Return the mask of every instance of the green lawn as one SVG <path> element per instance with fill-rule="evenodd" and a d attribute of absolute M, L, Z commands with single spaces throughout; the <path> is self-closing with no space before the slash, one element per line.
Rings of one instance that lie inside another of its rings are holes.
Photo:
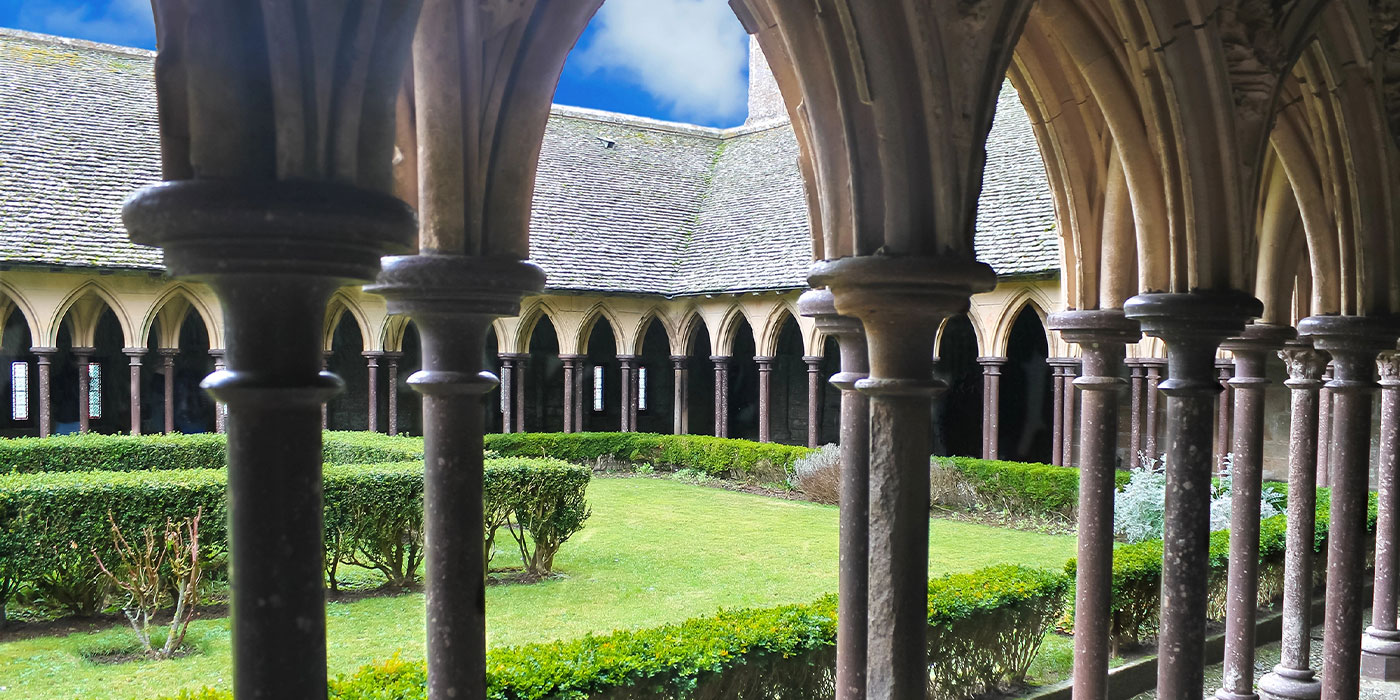
<path fill-rule="evenodd" d="M 576 637 L 585 633 L 649 626 L 711 613 L 720 607 L 764 606 L 810 600 L 836 589 L 837 510 L 833 507 L 756 496 L 656 479 L 596 479 L 588 490 L 594 514 L 584 530 L 562 548 L 555 566 L 566 577 L 527 586 L 495 586 L 488 589 L 488 638 L 494 646 Z M 138 698 L 206 685 L 226 686 L 230 668 L 227 620 L 195 622 L 190 633 L 204 653 L 172 661 L 100 666 L 82 659 L 78 651 L 124 641 L 128 633 L 121 629 L 0 644 L 0 699 Z M 423 599 L 420 593 L 329 605 L 330 673 L 349 672 L 368 662 L 399 652 L 406 658 L 422 658 Z M 935 519 L 931 523 L 931 573 L 945 573 L 1009 562 L 1058 568 L 1073 554 L 1074 538 L 1021 532 Z M 502 551 L 499 561 L 509 561 L 513 552 Z"/>

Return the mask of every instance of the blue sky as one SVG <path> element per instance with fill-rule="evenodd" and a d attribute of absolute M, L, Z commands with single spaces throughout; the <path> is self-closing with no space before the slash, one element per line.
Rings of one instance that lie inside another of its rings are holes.
<path fill-rule="evenodd" d="M 576 46 L 567 63 L 556 94 L 557 103 L 715 126 L 732 126 L 744 122 L 746 104 L 748 38 L 724 0 L 607 0 Z M 0 26 L 143 48 L 154 49 L 154 31 L 149 0 L 0 0 Z"/>

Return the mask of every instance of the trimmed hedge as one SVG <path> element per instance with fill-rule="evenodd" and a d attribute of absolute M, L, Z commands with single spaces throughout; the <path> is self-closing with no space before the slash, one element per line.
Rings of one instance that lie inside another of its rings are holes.
<path fill-rule="evenodd" d="M 0 475 L 0 592 L 24 583 L 44 598 L 82 616 L 100 610 L 108 597 L 106 581 L 98 568 L 94 552 L 108 563 L 116 560 L 107 513 L 128 536 L 147 527 L 162 528 L 168 518 L 183 519 L 202 509 L 201 554 L 212 571 L 220 570 L 227 547 L 226 512 L 226 473 L 223 469 L 95 471 Z M 326 569 L 332 578 L 339 563 L 353 563 L 382 571 L 391 585 L 412 585 L 423 556 L 422 463 L 414 463 L 327 466 L 324 470 Z M 582 498 L 592 472 L 588 468 L 551 460 L 513 458 L 488 460 L 485 479 L 488 497 L 503 500 L 511 518 L 546 533 L 546 547 L 531 543 L 549 559 L 571 532 L 561 534 L 568 522 L 580 527 L 587 511 Z M 520 508 L 530 511 L 523 518 L 516 513 Z"/>
<path fill-rule="evenodd" d="M 606 459 L 638 464 L 645 463 L 664 469 L 693 469 L 714 477 L 763 480 L 783 480 L 790 474 L 797 459 L 811 452 L 811 448 L 698 435 L 668 435 L 644 433 L 511 433 L 485 435 L 485 448 L 503 456 L 550 457 L 576 463 L 591 464 Z"/>
<path fill-rule="evenodd" d="M 819 699 L 834 698 L 836 598 L 828 595 L 810 604 L 721 611 L 717 615 L 654 628 L 493 650 L 487 655 L 487 697 L 493 700 L 583 700 L 596 697 L 612 700 L 718 700 L 722 698 Z M 961 700 L 1009 686 L 1022 680 L 1045 632 L 1059 614 L 1069 581 L 1057 573 L 1016 566 L 998 566 L 971 573 L 945 576 L 929 582 L 928 651 L 931 699 Z M 417 700 L 425 698 L 426 672 L 423 662 L 407 662 L 395 657 L 330 682 L 332 700 Z M 226 700 L 232 697 L 227 691 L 205 690 L 176 695 L 180 700 Z"/>
<path fill-rule="evenodd" d="M 1161 539 L 1117 546 L 1114 551 L 1111 602 L 1112 613 L 1111 636 L 1115 644 L 1136 643 L 1155 634 L 1159 625 L 1163 546 Z M 1282 595 L 1286 536 L 1286 515 L 1278 515 L 1261 521 L 1259 585 L 1258 599 L 1261 606 L 1274 602 Z M 1229 530 L 1211 532 L 1209 548 L 1208 603 L 1207 617 L 1213 620 L 1223 620 L 1225 615 L 1229 553 Z M 1326 554 L 1329 523 L 1330 489 L 1318 489 L 1314 552 Z M 1367 532 L 1374 534 L 1377 514 L 1377 494 L 1371 493 L 1368 507 Z M 1075 575 L 1077 560 L 1072 558 L 1067 562 L 1066 572 L 1071 578 Z M 1320 579 L 1326 572 L 1326 566 L 1315 566 L 1315 575 Z"/>
<path fill-rule="evenodd" d="M 226 435 L 213 433 L 129 436 L 90 433 L 39 438 L 0 438 L 0 474 L 16 472 L 132 471 L 190 469 L 223 469 L 226 465 Z M 422 460 L 423 439 L 392 436 L 369 432 L 327 431 L 323 438 L 324 461 L 328 464 L 363 464 Z"/>
<path fill-rule="evenodd" d="M 980 501 L 999 504 L 1010 510 L 1029 515 L 1049 516 L 1070 520 L 1074 519 L 1077 508 L 1079 485 L 1079 472 L 1078 468 L 1057 466 L 1040 463 L 1027 463 L 959 457 L 934 457 L 935 463 L 958 473 L 976 492 Z M 1120 489 L 1129 482 L 1130 473 L 1119 469 L 1116 473 L 1116 487 Z"/>

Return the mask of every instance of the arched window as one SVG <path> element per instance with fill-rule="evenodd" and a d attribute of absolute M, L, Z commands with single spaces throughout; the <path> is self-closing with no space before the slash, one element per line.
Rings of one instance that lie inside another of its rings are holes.
<path fill-rule="evenodd" d="M 11 412 L 11 420 L 29 420 L 29 367 L 27 362 L 17 361 L 11 364 L 10 374 L 12 391 Z"/>
<path fill-rule="evenodd" d="M 595 365 L 593 368 L 593 387 L 592 410 L 595 412 L 601 412 L 605 410 L 604 395 L 604 387 L 605 369 L 603 365 Z"/>

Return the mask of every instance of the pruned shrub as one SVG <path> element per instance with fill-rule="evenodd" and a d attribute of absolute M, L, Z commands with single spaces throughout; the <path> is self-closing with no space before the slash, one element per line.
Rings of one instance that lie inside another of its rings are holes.
<path fill-rule="evenodd" d="M 714 477 L 755 481 L 782 482 L 789 477 L 797 459 L 811 452 L 810 448 L 699 435 L 666 435 L 646 433 L 510 433 L 485 435 L 485 447 L 504 456 L 550 457 L 578 464 L 595 464 L 602 458 L 629 463 L 647 463 L 666 470 L 690 468 Z"/>
<path fill-rule="evenodd" d="M 970 490 L 972 504 L 985 509 L 1000 510 L 1023 516 L 1043 517 L 1072 522 L 1076 516 L 1079 484 L 1079 469 L 1044 464 L 957 457 L 934 457 L 931 462 L 935 471 L 943 470 L 934 485 L 941 487 L 941 492 L 933 492 L 934 502 L 955 507 L 966 507 L 967 494 Z M 1120 487 L 1128 481 L 1128 472 L 1118 471 L 1115 481 Z"/>
<path fill-rule="evenodd" d="M 488 527 L 492 527 L 493 513 L 496 527 L 513 524 L 517 526 L 509 528 L 520 552 L 524 571 L 530 577 L 543 577 L 552 573 L 554 558 L 561 546 L 580 529 L 591 513 L 585 498 L 591 475 L 589 468 L 553 459 L 517 459 L 494 460 L 486 470 Z M 494 539 L 494 530 L 487 533 L 488 547 Z"/>
<path fill-rule="evenodd" d="M 795 460 L 791 484 L 813 501 L 828 504 L 838 504 L 840 499 L 841 469 L 841 459 L 840 448 L 833 444 L 827 444 L 812 452 Z"/>
<path fill-rule="evenodd" d="M 731 698 L 767 698 L 773 700 L 822 700 L 834 698 L 836 598 L 833 594 L 809 604 L 721 611 L 715 615 L 649 629 L 620 631 L 570 640 L 490 650 L 487 660 L 487 696 L 493 700 L 556 698 L 626 700 L 727 700 Z M 928 648 L 930 699 L 961 700 L 1020 683 L 1044 635 L 1060 610 L 1069 581 L 1057 573 L 1014 566 L 998 566 L 976 572 L 946 576 L 930 581 L 928 601 Z M 330 700 L 425 699 L 426 673 L 423 662 L 407 662 L 396 656 L 329 682 Z M 226 700 L 230 693 L 206 690 L 180 694 L 178 700 Z"/>
<path fill-rule="evenodd" d="M 423 471 L 420 462 L 387 465 L 344 466 L 327 469 L 324 478 L 324 505 L 327 578 L 333 590 L 339 586 L 336 577 L 339 564 L 349 564 L 380 571 L 389 586 L 408 587 L 416 582 L 418 569 L 423 560 Z"/>
<path fill-rule="evenodd" d="M 168 518 L 164 530 L 160 535 L 152 528 L 142 529 L 142 538 L 135 545 L 118 527 L 111 513 L 113 547 L 120 559 L 119 566 L 115 561 L 110 567 L 94 552 L 100 570 L 114 586 L 128 595 L 122 609 L 146 656 L 169 659 L 182 647 L 198 601 L 198 587 L 202 572 L 202 563 L 199 550 L 199 525 L 202 513 L 197 510 L 193 517 L 176 522 Z M 153 618 L 172 589 L 174 598 L 174 609 L 164 643 L 157 649 L 153 643 L 154 631 Z"/>

